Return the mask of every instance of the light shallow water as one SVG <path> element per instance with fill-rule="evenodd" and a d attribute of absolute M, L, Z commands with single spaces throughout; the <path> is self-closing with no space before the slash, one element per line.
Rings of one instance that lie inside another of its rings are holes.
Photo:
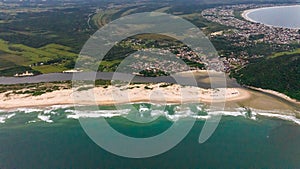
<path fill-rule="evenodd" d="M 299 168 L 300 164 L 299 158 L 300 154 L 300 149 L 298 145 L 300 141 L 300 126 L 293 122 L 268 118 L 258 115 L 251 119 L 245 117 L 242 109 L 240 110 L 224 113 L 225 114 L 217 130 L 209 140 L 203 144 L 198 144 L 198 138 L 206 118 L 214 114 L 204 114 L 200 105 L 190 105 L 180 110 L 175 105 L 166 107 L 166 111 L 161 111 L 162 107 L 158 105 L 151 107 L 159 110 L 153 113 L 147 114 L 150 104 L 136 104 L 135 107 L 140 110 L 145 118 L 156 119 L 150 123 L 144 124 L 138 124 L 128 121 L 125 117 L 133 119 L 139 118 L 141 114 L 130 110 L 126 105 L 123 110 L 116 110 L 112 107 L 107 106 L 96 112 L 78 112 L 69 108 L 50 108 L 47 110 L 31 109 L 20 109 L 17 111 L 8 113 L 11 117 L 6 119 L 4 124 L 0 124 L 0 168 L 46 168 L 99 168 L 103 169 L 110 168 L 170 168 L 174 169 L 189 168 Z M 119 157 L 105 151 L 99 147 L 86 135 L 77 119 L 80 115 L 83 117 L 88 117 L 99 118 L 106 117 L 111 126 L 120 132 L 133 137 L 149 137 L 160 133 L 166 130 L 172 125 L 173 121 L 180 120 L 185 117 L 197 117 L 198 119 L 193 128 L 185 139 L 177 146 L 173 149 L 161 155 L 155 157 L 143 159 L 131 159 Z"/>
<path fill-rule="evenodd" d="M 292 6 L 274 7 L 257 9 L 247 14 L 247 17 L 256 22 L 272 26 L 279 27 L 287 28 L 300 29 L 300 19 L 299 21 L 300 15 L 300 5 L 296 5 L 298 6 Z"/>

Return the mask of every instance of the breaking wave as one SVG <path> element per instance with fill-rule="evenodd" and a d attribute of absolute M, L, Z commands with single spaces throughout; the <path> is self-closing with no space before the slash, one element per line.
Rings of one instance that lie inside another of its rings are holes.
<path fill-rule="evenodd" d="M 179 120 L 183 118 L 195 118 L 198 120 L 206 120 L 213 117 L 217 115 L 237 117 L 239 116 L 254 120 L 256 120 L 262 117 L 274 118 L 289 121 L 294 123 L 300 125 L 300 119 L 296 118 L 292 112 L 268 111 L 251 109 L 239 108 L 235 109 L 231 111 L 217 111 L 211 112 L 203 107 L 203 105 L 197 105 L 182 107 L 173 105 L 170 109 L 170 105 L 167 109 L 165 106 L 152 104 L 141 104 L 134 104 L 137 108 L 135 111 L 130 108 L 126 108 L 118 110 L 98 110 L 94 111 L 84 110 L 74 110 L 74 108 L 66 105 L 61 106 L 53 106 L 46 108 L 42 109 L 34 108 L 22 108 L 6 112 L 4 110 L 0 110 L 0 123 L 4 123 L 8 120 L 17 115 L 21 113 L 26 114 L 35 113 L 37 118 L 29 120 L 27 124 L 31 123 L 35 123 L 41 121 L 48 123 L 54 123 L 57 116 L 62 116 L 69 119 L 90 118 L 104 118 L 123 117 L 127 118 L 133 113 L 140 118 L 149 118 L 156 119 L 162 116 L 166 118 L 171 121 L 175 121 Z M 156 108 L 152 110 L 152 106 Z"/>
<path fill-rule="evenodd" d="M 5 123 L 6 121 L 6 120 L 10 119 L 16 115 L 15 113 L 11 114 L 8 114 L 0 115 L 0 123 Z"/>

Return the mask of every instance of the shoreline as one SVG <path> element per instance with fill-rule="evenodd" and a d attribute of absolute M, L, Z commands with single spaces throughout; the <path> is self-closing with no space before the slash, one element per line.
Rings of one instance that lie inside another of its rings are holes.
<path fill-rule="evenodd" d="M 300 105 L 300 101 L 299 101 L 288 96 L 284 94 L 273 90 L 260 88 L 249 86 L 244 86 L 247 88 L 257 91 L 273 95 L 285 100 L 286 101 L 291 102 L 289 103 L 293 103 L 297 105 Z"/>
<path fill-rule="evenodd" d="M 257 91 L 261 95 L 271 94 L 268 100 L 273 96 L 283 99 L 289 103 L 300 105 L 300 101 L 291 98 L 286 95 L 275 91 L 252 87 L 250 86 L 245 86 L 246 88 L 226 88 L 226 93 L 224 96 L 224 89 L 219 91 L 210 89 L 205 89 L 194 87 L 183 87 L 179 85 L 170 85 L 166 87 L 159 87 L 164 84 L 154 84 L 150 85 L 140 84 L 138 85 L 131 85 L 126 88 L 117 88 L 113 86 L 110 86 L 106 88 L 102 87 L 98 87 L 78 92 L 74 91 L 71 89 L 64 89 L 43 94 L 39 96 L 32 96 L 28 94 L 14 94 L 7 96 L 5 95 L 10 92 L 0 93 L 0 112 L 3 112 L 26 108 L 31 109 L 38 108 L 60 107 L 84 106 L 95 105 L 104 106 L 125 104 L 140 103 L 167 104 L 201 103 L 210 105 L 217 104 L 226 104 L 226 108 L 237 107 L 236 105 L 244 105 L 250 108 L 257 109 L 258 105 L 251 104 L 251 100 L 256 99 L 262 99 L 249 90 Z M 97 99 L 93 100 L 88 96 L 93 96 Z M 272 110 L 272 107 L 266 107 L 266 110 Z M 275 98 L 272 104 L 277 105 Z M 152 88 L 147 90 L 146 87 Z"/>
<path fill-rule="evenodd" d="M 260 10 L 268 9 L 273 8 L 273 9 L 280 8 L 286 8 L 295 7 L 299 6 L 300 8 L 300 5 L 296 4 L 298 5 L 289 5 L 275 6 L 265 7 L 250 9 L 243 11 L 241 15 L 244 19 L 250 22 L 261 24 L 271 27 L 281 28 L 285 28 L 289 29 L 298 30 L 299 28 L 286 27 L 271 25 L 262 23 L 258 21 L 256 21 L 252 19 L 249 17 L 248 16 L 250 13 Z"/>
<path fill-rule="evenodd" d="M 25 114 L 37 111 L 46 112 L 59 109 L 70 108 L 77 106 L 108 106 L 132 104 L 143 104 L 141 103 L 160 105 L 193 104 L 199 104 L 208 106 L 208 111 L 215 106 L 224 106 L 224 110 L 220 111 L 212 112 L 208 115 L 219 113 L 225 116 L 246 116 L 240 111 L 250 109 L 252 113 L 251 118 L 255 120 L 257 116 L 263 116 L 269 118 L 275 118 L 293 122 L 300 125 L 300 119 L 296 118 L 300 116 L 300 110 L 298 106 L 300 102 L 281 93 L 270 90 L 267 90 L 248 86 L 237 88 L 230 88 L 226 89 L 225 98 L 219 94 L 221 93 L 225 91 L 220 89 L 219 93 L 217 89 L 204 89 L 196 87 L 185 87 L 178 85 L 170 85 L 167 87 L 159 87 L 163 84 L 140 84 L 127 86 L 128 91 L 125 90 L 130 97 L 129 101 L 120 99 L 123 94 L 124 88 L 117 88 L 120 93 L 118 93 L 114 97 L 121 100 L 116 102 L 111 92 L 116 91 L 116 87 L 112 86 L 107 87 L 98 87 L 78 92 L 74 92 L 73 89 L 64 89 L 48 93 L 38 96 L 32 96 L 24 94 L 15 94 L 3 99 L 6 93 L 0 93 L 0 118 L 3 122 L 11 116 L 15 116 L 17 111 L 26 113 Z M 107 114 L 92 114 L 92 117 L 106 117 L 110 117 L 109 112 Z M 91 92 L 95 97 L 97 101 L 91 102 L 90 98 L 85 98 L 83 95 L 90 96 Z M 51 114 L 42 114 L 40 118 L 50 119 Z M 182 93 L 186 94 L 184 98 L 179 93 L 179 88 L 186 90 Z M 297 104 L 296 107 L 285 107 L 292 103 Z M 80 96 L 76 103 L 72 97 Z M 69 117 L 79 117 L 81 116 L 75 113 Z M 151 92 L 154 92 L 159 91 L 156 95 L 151 95 Z M 212 99 L 211 95 L 216 95 L 216 98 Z M 150 90 L 145 88 L 147 86 L 153 89 Z M 278 99 L 284 99 L 285 102 Z M 206 118 L 204 117 L 194 117 L 199 118 Z M 84 118 L 87 114 L 83 114 Z"/>
<path fill-rule="evenodd" d="M 0 110 L 9 110 L 21 108 L 31 108 L 46 107 L 62 105 L 68 105 L 72 106 L 77 105 L 105 105 L 126 104 L 142 102 L 152 103 L 167 104 L 199 103 L 214 104 L 233 102 L 249 99 L 251 95 L 245 89 L 239 88 L 217 89 L 218 90 L 208 89 L 204 89 L 196 87 L 183 87 L 179 85 L 169 85 L 166 87 L 160 87 L 166 84 L 154 84 L 150 85 L 141 84 L 137 85 L 132 85 L 121 88 L 110 86 L 106 88 L 102 87 L 98 87 L 91 89 L 80 91 L 73 91 L 73 89 L 64 89 L 43 94 L 39 96 L 32 96 L 29 94 L 11 94 L 7 96 L 5 95 L 10 92 L 0 93 Z"/>

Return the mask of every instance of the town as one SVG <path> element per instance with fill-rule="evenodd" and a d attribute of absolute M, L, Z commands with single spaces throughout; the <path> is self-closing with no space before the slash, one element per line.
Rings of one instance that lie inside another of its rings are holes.
<path fill-rule="evenodd" d="M 267 7 L 274 6 L 270 4 L 260 5 L 250 5 L 241 5 L 225 6 L 204 10 L 201 15 L 208 20 L 214 22 L 224 25 L 236 28 L 236 30 L 222 35 L 230 39 L 234 39 L 242 43 L 236 44 L 244 47 L 247 43 L 243 43 L 245 39 L 249 40 L 249 37 L 253 37 L 256 36 L 260 38 L 253 38 L 252 41 L 259 41 L 268 43 L 285 44 L 296 43 L 300 43 L 300 34 L 298 29 L 284 28 L 270 26 L 258 23 L 256 23 L 245 20 L 238 19 L 235 15 L 235 11 L 243 11 L 249 9 Z"/>

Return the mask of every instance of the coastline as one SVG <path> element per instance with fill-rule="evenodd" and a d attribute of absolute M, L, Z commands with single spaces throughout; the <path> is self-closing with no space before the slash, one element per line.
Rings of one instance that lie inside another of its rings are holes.
<path fill-rule="evenodd" d="M 22 108 L 42 108 L 62 105 L 66 106 L 83 105 L 100 105 L 98 106 L 138 103 L 144 102 L 144 103 L 167 104 L 199 103 L 210 104 L 219 104 L 225 103 L 227 108 L 235 108 L 240 107 L 240 105 L 255 109 L 276 110 L 282 107 L 283 109 L 287 108 L 287 105 L 272 97 L 275 96 L 295 105 L 300 105 L 299 101 L 291 98 L 281 93 L 275 91 L 257 88 L 249 86 L 244 86 L 247 88 L 227 88 L 225 94 L 225 89 L 219 89 L 215 90 L 209 89 L 204 89 L 196 87 L 183 87 L 179 85 L 167 85 L 164 83 L 149 85 L 141 84 L 119 87 L 112 86 L 104 87 L 97 87 L 90 89 L 81 91 L 70 89 L 64 89 L 43 94 L 39 96 L 33 96 L 29 94 L 12 94 L 10 91 L 0 94 L 0 110 L 7 111 Z M 270 94 L 271 96 L 266 96 L 266 94 Z M 254 93 L 251 89 L 255 91 Z"/>
<path fill-rule="evenodd" d="M 196 103 L 209 105 L 226 104 L 225 109 L 234 111 L 238 108 L 249 108 L 253 110 L 260 110 L 272 112 L 274 114 L 280 114 L 284 115 L 288 112 L 294 112 L 293 114 L 300 116 L 300 102 L 276 91 L 268 90 L 246 86 L 243 87 L 239 85 L 234 81 L 227 80 L 231 87 L 226 88 L 226 94 L 224 94 L 225 89 L 207 89 L 189 86 L 181 86 L 177 84 L 162 83 L 144 84 L 134 84 L 127 86 L 104 86 L 100 87 L 86 86 L 82 86 L 78 88 L 62 89 L 50 92 L 37 96 L 32 96 L 32 94 L 15 94 L 18 93 L 24 93 L 25 89 L 18 90 L 18 92 L 14 91 L 7 91 L 3 93 L 0 93 L 0 113 L 9 112 L 20 109 L 30 109 L 35 108 L 42 109 L 46 109 L 57 106 L 66 106 L 66 107 L 95 105 L 104 106 L 137 103 L 164 104 L 173 104 Z M 195 76 L 201 79 L 202 84 L 211 83 L 207 77 L 207 71 L 188 71 L 179 75 L 183 77 Z"/>
<path fill-rule="evenodd" d="M 297 105 L 300 105 L 300 101 L 299 101 L 288 96 L 282 93 L 272 90 L 260 88 L 249 86 L 244 86 L 247 88 L 251 89 L 265 93 L 266 93 L 276 96 L 285 100 L 289 102 L 293 103 Z"/>
<path fill-rule="evenodd" d="M 137 85 L 130 85 L 125 88 L 121 88 L 110 86 L 106 88 L 102 87 L 98 87 L 91 89 L 80 91 L 73 91 L 73 89 L 64 89 L 43 94 L 39 96 L 32 96 L 28 94 L 11 94 L 7 96 L 8 92 L 0 94 L 0 110 L 10 110 L 20 108 L 47 107 L 57 105 L 108 105 L 132 103 L 142 102 L 175 104 L 188 103 L 206 103 L 210 104 L 226 102 L 226 103 L 249 99 L 251 94 L 242 88 L 230 88 L 226 89 L 226 94 L 224 89 L 215 90 L 209 89 L 205 89 L 194 87 L 183 87 L 179 85 L 171 85 L 164 87 L 160 87 L 166 84 L 156 84 L 150 85 L 141 84 Z"/>
<path fill-rule="evenodd" d="M 109 106 L 127 104 L 136 104 L 145 103 L 161 105 L 186 104 L 203 104 L 209 106 L 225 106 L 223 111 L 217 111 L 209 113 L 208 116 L 193 116 L 198 119 L 204 119 L 214 114 L 221 114 L 225 116 L 246 116 L 243 112 L 249 109 L 252 112 L 250 118 L 254 120 L 259 116 L 287 120 L 300 125 L 300 120 L 296 117 L 300 117 L 299 101 L 292 99 L 285 95 L 271 90 L 267 90 L 248 86 L 244 88 L 230 88 L 226 89 L 226 95 L 221 94 L 225 91 L 221 89 L 204 89 L 196 87 L 186 87 L 178 85 L 169 85 L 166 87 L 159 87 L 166 83 L 148 85 L 144 84 L 132 85 L 121 88 L 112 86 L 104 87 L 96 87 L 92 89 L 84 90 L 79 92 L 72 89 L 64 89 L 43 94 L 39 96 L 33 96 L 26 94 L 13 94 L 9 96 L 5 96 L 5 92 L 0 94 L 0 123 L 4 123 L 8 119 L 15 116 L 17 111 L 28 113 L 39 111 L 47 113 L 39 114 L 37 118 L 48 123 L 52 123 L 51 116 L 51 111 L 61 108 L 71 108 L 75 106 L 92 106 L 96 105 L 103 106 Z M 92 117 L 113 117 L 121 114 L 108 112 L 103 114 L 103 112 L 88 114 L 84 112 L 76 113 L 76 111 L 68 110 L 72 113 L 67 118 Z M 289 106 L 290 103 L 297 104 L 297 107 Z M 128 100 L 122 98 L 128 94 Z M 281 98 L 288 102 L 287 104 L 278 98 Z M 168 117 L 176 119 L 180 116 Z M 91 99 L 95 96 L 95 100 Z M 182 94 L 180 89 L 183 90 Z"/>
<path fill-rule="evenodd" d="M 262 23 L 254 20 L 247 16 L 251 13 L 259 10 L 269 9 L 272 8 L 274 9 L 279 8 L 284 8 L 295 7 L 299 6 L 300 8 L 300 5 L 296 4 L 298 5 L 289 5 L 275 6 L 265 7 L 250 9 L 243 11 L 241 15 L 244 19 L 251 22 L 265 25 L 271 27 L 284 28 L 280 26 L 271 25 Z M 298 30 L 300 28 L 287 28 L 290 29 Z"/>
<path fill-rule="evenodd" d="M 255 23 L 260 23 L 256 21 L 251 19 L 251 18 L 248 17 L 248 13 L 249 14 L 253 12 L 264 8 L 257 8 L 253 9 L 250 9 L 243 11 L 241 15 L 245 20 Z"/>

